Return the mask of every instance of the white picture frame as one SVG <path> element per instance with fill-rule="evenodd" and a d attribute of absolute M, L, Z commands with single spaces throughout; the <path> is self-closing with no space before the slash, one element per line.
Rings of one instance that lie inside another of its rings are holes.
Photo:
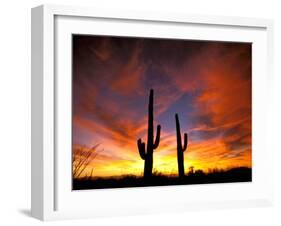
<path fill-rule="evenodd" d="M 266 140 L 266 118 L 268 114 L 268 101 L 272 87 L 273 37 L 273 22 L 269 20 L 248 18 L 186 15 L 169 13 L 139 12 L 95 9 L 79 7 L 44 5 L 32 9 L 32 187 L 32 193 L 31 212 L 33 217 L 44 220 L 122 215 L 145 213 L 168 212 L 212 208 L 245 207 L 271 205 L 273 201 L 273 183 L 272 178 L 267 176 L 272 169 L 272 153 Z M 71 56 L 70 44 L 68 37 L 72 32 L 84 34 L 97 34 L 125 36 L 162 37 L 250 42 L 254 43 L 253 56 L 253 141 L 253 182 L 247 184 L 243 183 L 177 186 L 163 187 L 112 189 L 72 192 L 70 184 L 71 166 L 71 150 L 69 150 L 69 135 L 71 131 L 71 115 L 69 111 L 71 95 Z M 82 205 L 87 199 L 90 204 Z M 66 159 L 66 163 L 62 163 L 61 159 Z M 62 128 L 67 133 L 61 133 Z M 189 33 L 187 38 L 186 28 Z"/>

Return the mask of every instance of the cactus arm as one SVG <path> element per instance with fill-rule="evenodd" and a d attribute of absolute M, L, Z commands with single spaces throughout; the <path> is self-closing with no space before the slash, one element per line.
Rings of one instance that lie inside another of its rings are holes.
<path fill-rule="evenodd" d="M 184 152 L 186 150 L 188 142 L 188 137 L 187 133 L 184 133 L 184 145 L 182 151 Z"/>
<path fill-rule="evenodd" d="M 145 160 L 146 155 L 145 150 L 145 143 L 140 140 L 142 139 L 138 139 L 137 143 L 138 147 L 139 153 L 142 159 Z"/>
<path fill-rule="evenodd" d="M 157 127 L 156 137 L 155 141 L 153 145 L 153 149 L 155 149 L 159 146 L 160 140 L 161 127 L 159 124 Z"/>

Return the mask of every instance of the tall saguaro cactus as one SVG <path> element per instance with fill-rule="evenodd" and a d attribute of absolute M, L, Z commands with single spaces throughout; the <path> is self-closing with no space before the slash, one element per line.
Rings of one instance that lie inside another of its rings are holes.
<path fill-rule="evenodd" d="M 160 142 L 160 135 L 161 127 L 159 124 L 157 127 L 156 137 L 154 142 L 154 136 L 153 115 L 153 98 L 154 92 L 152 88 L 150 91 L 148 109 L 148 124 L 147 141 L 147 145 L 145 149 L 145 143 L 144 141 L 143 143 L 141 139 L 138 139 L 137 143 L 140 156 L 145 161 L 144 164 L 144 178 L 148 178 L 152 176 L 153 162 L 153 150 L 157 148 Z"/>
<path fill-rule="evenodd" d="M 177 154 L 178 166 L 178 170 L 179 178 L 183 178 L 185 174 L 184 173 L 184 152 L 187 148 L 188 141 L 188 137 L 187 133 L 184 133 L 184 143 L 182 146 L 182 141 L 180 129 L 180 125 L 179 121 L 178 114 L 175 115 L 176 122 L 176 126 L 177 144 Z"/>

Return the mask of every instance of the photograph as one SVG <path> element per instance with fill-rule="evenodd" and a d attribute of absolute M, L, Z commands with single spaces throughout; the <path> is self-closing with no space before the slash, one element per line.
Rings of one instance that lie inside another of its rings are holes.
<path fill-rule="evenodd" d="M 252 42 L 235 42 L 141 37 L 128 37 L 72 34 L 72 151 L 72 186 L 72 190 L 80 190 L 155 186 L 192 185 L 199 184 L 252 182 Z"/>

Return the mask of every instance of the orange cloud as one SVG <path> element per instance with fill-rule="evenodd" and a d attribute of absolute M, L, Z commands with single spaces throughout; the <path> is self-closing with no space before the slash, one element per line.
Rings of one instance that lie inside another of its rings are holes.
<path fill-rule="evenodd" d="M 146 68 L 146 65 L 142 63 L 140 58 L 141 52 L 142 51 L 141 44 L 138 44 L 133 51 L 131 56 L 127 63 L 125 64 L 116 71 L 110 86 L 112 90 L 123 95 L 127 96 L 135 93 L 139 90 L 140 90 L 142 82 L 141 81 L 142 77 L 145 72 Z"/>

